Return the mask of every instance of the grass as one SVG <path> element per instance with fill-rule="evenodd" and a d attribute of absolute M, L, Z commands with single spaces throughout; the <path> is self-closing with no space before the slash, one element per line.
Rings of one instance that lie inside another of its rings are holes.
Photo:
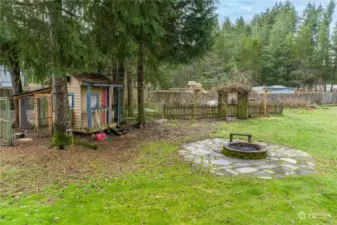
<path fill-rule="evenodd" d="M 328 224 L 337 224 L 337 170 L 336 166 L 337 158 L 337 107 L 333 108 L 308 111 L 303 110 L 287 110 L 284 116 L 248 120 L 229 123 L 220 122 L 212 136 L 226 137 L 229 132 L 248 132 L 253 134 L 253 139 L 282 144 L 303 150 L 315 156 L 318 160 L 318 170 L 316 174 L 310 176 L 296 177 L 289 177 L 282 179 L 264 180 L 241 177 L 219 177 L 194 167 L 182 161 L 175 155 L 180 146 L 178 140 L 166 140 L 150 142 L 142 146 L 140 156 L 134 161 L 138 169 L 114 178 L 100 179 L 93 177 L 85 184 L 70 184 L 63 188 L 52 186 L 37 194 L 23 195 L 2 199 L 0 206 L 0 224 L 68 224 L 217 224 Z"/>

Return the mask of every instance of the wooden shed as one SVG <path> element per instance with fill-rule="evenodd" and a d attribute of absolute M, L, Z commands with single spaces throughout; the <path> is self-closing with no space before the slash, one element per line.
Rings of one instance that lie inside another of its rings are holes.
<path fill-rule="evenodd" d="M 81 73 L 68 77 L 68 85 L 67 83 L 68 92 L 69 106 L 71 111 L 72 129 L 73 132 L 86 133 L 91 133 L 111 127 L 115 127 L 121 121 L 121 109 L 120 92 L 122 85 L 113 82 L 101 74 L 91 73 Z M 19 119 L 20 129 L 36 129 L 42 125 L 46 125 L 51 129 L 53 120 L 52 101 L 52 90 L 49 86 L 48 88 L 40 89 L 15 95 L 14 97 L 19 99 Z M 46 96 L 47 102 L 47 111 L 45 107 L 41 107 L 40 99 Z M 41 125 L 41 121 L 40 117 L 45 117 L 41 114 L 47 114 L 47 125 L 45 121 Z"/>
<path fill-rule="evenodd" d="M 72 119 L 73 117 L 73 132 L 88 133 L 92 133 L 97 131 L 100 129 L 106 129 L 109 127 L 114 127 L 119 123 L 121 118 L 120 114 L 121 114 L 120 92 L 122 85 L 111 81 L 102 74 L 92 73 L 84 73 L 82 74 L 75 74 L 69 78 L 68 86 L 69 104 L 73 111 Z"/>

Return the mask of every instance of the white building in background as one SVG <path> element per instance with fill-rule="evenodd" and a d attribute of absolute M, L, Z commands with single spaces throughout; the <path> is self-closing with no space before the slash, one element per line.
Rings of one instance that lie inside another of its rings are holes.
<path fill-rule="evenodd" d="M 264 91 L 268 90 L 268 93 L 279 94 L 293 94 L 295 92 L 295 88 L 287 87 L 279 85 L 276 85 L 272 86 L 263 86 L 253 87 L 252 90 L 253 91 L 260 94 L 264 93 Z"/>
<path fill-rule="evenodd" d="M 318 85 L 316 89 L 319 91 L 324 91 L 324 86 L 322 85 Z M 326 84 L 326 90 L 328 91 L 332 90 L 331 89 L 332 84 Z M 336 91 L 337 89 L 337 84 L 334 84 L 333 86 L 333 90 Z"/>
<path fill-rule="evenodd" d="M 9 69 L 7 68 L 2 65 L 0 65 L 0 88 L 12 88 L 11 78 Z M 23 86 L 23 88 L 28 88 L 25 83 L 24 76 L 22 76 L 22 71 L 21 74 L 21 82 Z"/>
<path fill-rule="evenodd" d="M 266 90 L 269 92 L 267 93 L 280 94 L 294 94 L 296 89 L 295 88 L 287 87 L 279 85 L 275 85 L 273 86 L 261 86 L 253 87 L 252 90 L 253 92 L 261 94 Z M 312 90 L 315 91 L 324 91 L 324 86 L 322 85 L 318 85 Z M 326 86 L 326 90 L 328 93 L 331 89 L 332 84 L 327 84 Z M 335 85 L 333 85 L 333 91 L 336 91 L 337 89 L 337 84 Z M 302 90 L 301 88 L 300 90 Z"/>
<path fill-rule="evenodd" d="M 12 84 L 11 86 L 11 80 L 10 73 L 4 66 L 0 65 L 0 88 L 11 88 Z"/>

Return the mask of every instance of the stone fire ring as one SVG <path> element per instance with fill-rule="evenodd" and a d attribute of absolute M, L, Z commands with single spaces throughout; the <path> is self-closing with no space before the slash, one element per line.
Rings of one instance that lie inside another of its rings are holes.
<path fill-rule="evenodd" d="M 225 144 L 224 143 L 222 153 L 227 156 L 230 157 L 246 159 L 262 159 L 267 157 L 267 154 L 268 150 L 264 148 L 263 148 L 259 145 L 251 143 L 243 142 L 232 142 Z M 256 149 L 257 150 L 244 151 L 246 150 L 241 150 L 233 148 L 234 145 L 239 146 L 241 145 L 250 146 Z"/>
<path fill-rule="evenodd" d="M 178 151 L 178 154 L 184 158 L 184 160 L 192 162 L 195 165 L 199 165 L 218 175 L 231 176 L 242 175 L 256 177 L 264 179 L 279 178 L 290 176 L 298 176 L 310 174 L 314 172 L 316 167 L 315 160 L 311 155 L 303 151 L 289 148 L 288 147 L 260 142 L 252 142 L 261 146 L 269 153 L 265 159 L 243 159 L 228 157 L 223 154 L 223 146 L 229 143 L 229 139 L 214 138 L 216 139 L 209 139 L 188 144 L 182 146 L 182 149 Z"/>

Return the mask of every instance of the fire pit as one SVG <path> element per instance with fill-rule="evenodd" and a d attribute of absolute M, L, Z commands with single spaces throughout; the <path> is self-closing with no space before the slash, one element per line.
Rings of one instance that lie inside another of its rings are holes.
<path fill-rule="evenodd" d="M 222 153 L 227 156 L 230 157 L 248 159 L 262 159 L 267 157 L 267 150 L 261 146 L 260 145 L 251 143 L 252 134 L 231 133 L 230 134 L 230 142 L 225 144 L 224 144 Z M 233 137 L 234 135 L 239 136 L 247 136 L 248 138 L 248 142 L 233 142 Z"/>

